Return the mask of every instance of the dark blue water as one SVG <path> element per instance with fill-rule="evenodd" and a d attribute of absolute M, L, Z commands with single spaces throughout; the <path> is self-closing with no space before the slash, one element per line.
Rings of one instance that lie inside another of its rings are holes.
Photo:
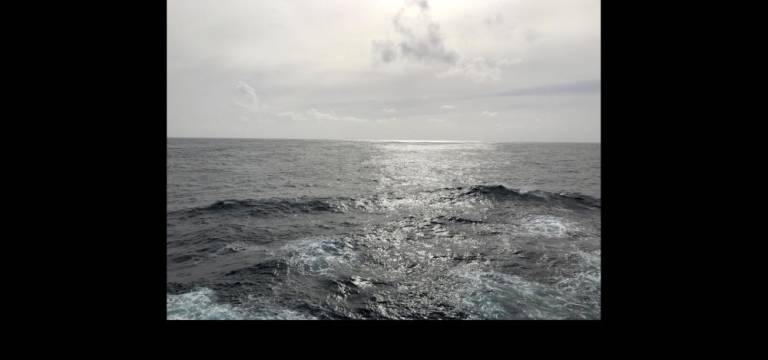
<path fill-rule="evenodd" d="M 167 311 L 169 319 L 600 319 L 600 144 L 541 144 L 330 141 L 292 140 L 168 139 Z"/>

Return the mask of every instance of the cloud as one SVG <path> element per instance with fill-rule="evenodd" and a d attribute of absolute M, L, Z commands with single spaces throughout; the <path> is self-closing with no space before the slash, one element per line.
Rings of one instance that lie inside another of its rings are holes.
<path fill-rule="evenodd" d="M 235 105 L 242 108 L 258 112 L 266 107 L 265 105 L 256 92 L 251 86 L 244 82 L 241 81 L 237 83 L 236 88 L 239 94 L 238 99 L 239 100 L 235 100 Z"/>
<path fill-rule="evenodd" d="M 387 113 L 397 113 L 397 109 L 391 108 L 384 108 L 379 110 L 382 112 Z"/>
<path fill-rule="evenodd" d="M 512 60 L 505 58 L 495 60 L 482 57 L 477 57 L 469 59 L 462 59 L 457 52 L 448 48 L 445 43 L 445 39 L 440 30 L 440 25 L 431 19 L 429 11 L 430 7 L 426 0 L 407 2 L 405 7 L 401 8 L 391 21 L 397 36 L 397 40 L 372 40 L 372 55 L 376 64 L 389 64 L 400 60 L 412 63 L 443 66 L 442 69 L 434 75 L 440 79 L 456 77 L 462 77 L 478 83 L 497 81 L 501 80 L 503 69 L 521 61 L 520 59 Z M 501 24 L 503 20 L 498 13 L 495 17 L 485 20 L 489 24 Z"/>
<path fill-rule="evenodd" d="M 374 55 L 374 60 L 381 63 L 390 63 L 396 60 L 397 56 L 397 50 L 396 46 L 394 42 L 388 40 L 380 41 L 374 40 L 372 44 L 372 52 Z"/>
<path fill-rule="evenodd" d="M 521 59 L 511 60 L 507 58 L 496 60 L 489 59 L 482 57 L 476 57 L 470 60 L 464 60 L 445 71 L 436 74 L 437 79 L 438 78 L 464 77 L 479 83 L 500 81 L 502 77 L 502 70 L 522 61 Z"/>
<path fill-rule="evenodd" d="M 342 122 L 365 123 L 385 124 L 399 120 L 395 117 L 377 118 L 370 119 L 351 116 L 338 115 L 333 110 L 327 111 L 319 110 L 315 108 L 311 108 L 303 111 L 286 111 L 273 114 L 278 117 L 288 118 L 295 121 L 306 122 L 306 121 L 329 122 Z M 382 109 L 385 110 L 395 110 L 393 109 Z"/>
<path fill-rule="evenodd" d="M 276 113 L 275 116 L 282 117 L 286 117 L 296 121 L 306 121 L 310 120 L 323 121 L 337 121 L 360 122 L 368 122 L 367 119 L 350 116 L 339 116 L 334 111 L 326 112 L 314 108 L 310 108 L 302 112 L 297 112 L 291 111 Z"/>
<path fill-rule="evenodd" d="M 327 113 L 325 112 L 320 111 L 314 108 L 310 108 L 312 109 L 306 110 L 306 114 L 312 118 L 318 120 L 331 120 L 336 121 L 340 119 L 337 115 L 332 112 Z"/>
<path fill-rule="evenodd" d="M 528 43 L 532 43 L 542 38 L 542 34 L 529 28 L 528 28 L 526 29 L 525 29 L 523 34 L 524 38 Z"/>
<path fill-rule="evenodd" d="M 372 45 L 373 58 L 379 63 L 390 63 L 400 58 L 418 63 L 435 64 L 454 64 L 458 58 L 458 54 L 446 47 L 444 38 L 440 31 L 440 26 L 432 20 L 429 11 L 429 3 L 425 0 L 409 1 L 405 7 L 401 8 L 392 20 L 393 25 L 398 37 L 398 41 L 384 40 L 373 40 Z"/>
<path fill-rule="evenodd" d="M 286 117 L 291 119 L 295 121 L 305 121 L 308 119 L 303 113 L 299 112 L 287 111 L 288 112 L 284 112 L 276 113 L 275 116 L 280 117 Z"/>
<path fill-rule="evenodd" d="M 483 116 L 494 117 L 498 115 L 498 112 L 483 111 L 481 114 Z"/>
<path fill-rule="evenodd" d="M 415 0 L 411 1 L 408 1 L 412 4 L 414 4 L 418 6 L 423 10 L 421 11 L 428 11 L 429 9 L 429 5 L 427 1 L 425 0 Z"/>
<path fill-rule="evenodd" d="M 500 25 L 503 24 L 503 19 L 500 13 L 499 13 L 494 17 L 488 17 L 484 19 L 484 24 L 485 22 L 486 26 L 492 27 L 496 25 Z"/>
<path fill-rule="evenodd" d="M 520 96 L 543 95 L 579 94 L 580 93 L 601 93 L 601 80 L 590 80 L 585 81 L 572 82 L 517 89 L 492 93 L 484 96 Z"/>
<path fill-rule="evenodd" d="M 442 104 L 441 109 L 447 110 L 451 110 L 455 108 L 455 106 L 451 105 L 443 105 Z"/>

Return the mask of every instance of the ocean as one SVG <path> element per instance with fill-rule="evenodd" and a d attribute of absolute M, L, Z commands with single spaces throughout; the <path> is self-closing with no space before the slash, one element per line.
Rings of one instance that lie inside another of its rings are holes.
<path fill-rule="evenodd" d="M 567 143 L 518 143 L 235 139 L 167 139 L 167 319 L 467 319 L 601 319 L 601 157 L 599 144 Z"/>

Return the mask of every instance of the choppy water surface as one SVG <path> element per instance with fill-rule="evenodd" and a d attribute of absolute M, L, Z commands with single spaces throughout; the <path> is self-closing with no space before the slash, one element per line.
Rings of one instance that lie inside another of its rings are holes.
<path fill-rule="evenodd" d="M 599 144 L 540 144 L 258 140 L 168 139 L 167 311 L 169 319 L 600 319 L 600 153 Z"/>

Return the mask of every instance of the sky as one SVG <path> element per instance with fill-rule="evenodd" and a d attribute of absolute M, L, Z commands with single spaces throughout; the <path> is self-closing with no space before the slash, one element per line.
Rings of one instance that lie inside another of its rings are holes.
<path fill-rule="evenodd" d="M 600 0 L 231 0 L 167 0 L 167 132 L 169 137 L 233 138 L 278 138 L 404 140 L 460 140 L 526 142 L 600 142 Z"/>

